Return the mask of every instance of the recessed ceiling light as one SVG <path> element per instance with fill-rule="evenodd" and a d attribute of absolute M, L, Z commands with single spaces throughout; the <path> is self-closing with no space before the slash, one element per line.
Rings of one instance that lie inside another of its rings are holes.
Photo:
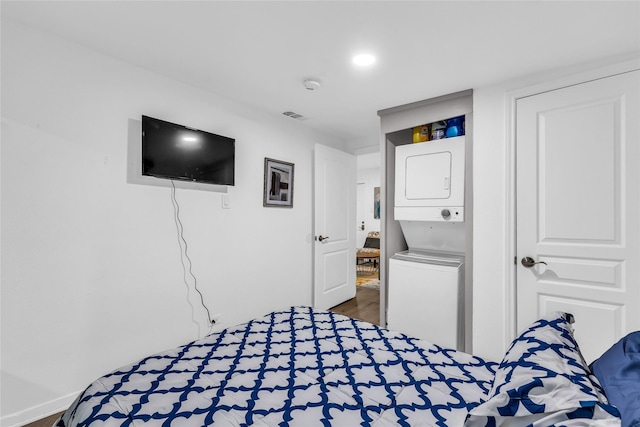
<path fill-rule="evenodd" d="M 376 62 L 376 57 L 371 54 L 359 54 L 353 57 L 353 62 L 355 65 L 362 66 L 369 66 Z"/>

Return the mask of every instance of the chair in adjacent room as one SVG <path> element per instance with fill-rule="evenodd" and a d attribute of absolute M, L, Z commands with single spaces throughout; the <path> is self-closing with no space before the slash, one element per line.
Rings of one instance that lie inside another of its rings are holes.
<path fill-rule="evenodd" d="M 373 231 L 368 233 L 368 235 L 362 248 L 358 248 L 356 254 L 356 270 L 357 274 L 372 274 L 379 271 L 380 247 L 380 235 L 379 231 Z"/>

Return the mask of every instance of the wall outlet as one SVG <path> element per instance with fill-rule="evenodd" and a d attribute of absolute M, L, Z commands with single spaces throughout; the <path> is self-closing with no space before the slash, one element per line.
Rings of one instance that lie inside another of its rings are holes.
<path fill-rule="evenodd" d="M 216 325 L 220 325 L 222 323 L 223 317 L 222 319 L 222 314 L 218 313 L 220 314 L 217 314 L 213 315 L 211 319 L 214 323 L 212 324 Z"/>

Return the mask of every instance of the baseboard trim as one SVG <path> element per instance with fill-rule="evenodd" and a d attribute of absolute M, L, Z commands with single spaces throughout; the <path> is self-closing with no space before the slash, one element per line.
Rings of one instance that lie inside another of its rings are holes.
<path fill-rule="evenodd" d="M 0 418 L 0 427 L 19 427 L 39 420 L 63 411 L 67 409 L 73 402 L 79 394 L 81 392 L 78 391 L 39 405 L 27 409 L 16 413 L 5 415 Z"/>

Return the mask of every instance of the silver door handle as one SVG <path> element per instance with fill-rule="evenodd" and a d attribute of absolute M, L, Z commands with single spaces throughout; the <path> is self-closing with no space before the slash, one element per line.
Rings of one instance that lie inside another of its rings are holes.
<path fill-rule="evenodd" d="M 542 264 L 547 265 L 547 263 L 543 261 L 540 261 L 536 262 L 533 258 L 529 257 L 524 257 L 523 259 L 522 257 L 521 264 L 525 267 L 530 268 L 534 266 L 536 264 Z"/>
<path fill-rule="evenodd" d="M 328 236 L 324 236 L 320 235 L 318 238 L 319 241 L 322 242 L 325 240 L 329 239 L 329 237 Z"/>

